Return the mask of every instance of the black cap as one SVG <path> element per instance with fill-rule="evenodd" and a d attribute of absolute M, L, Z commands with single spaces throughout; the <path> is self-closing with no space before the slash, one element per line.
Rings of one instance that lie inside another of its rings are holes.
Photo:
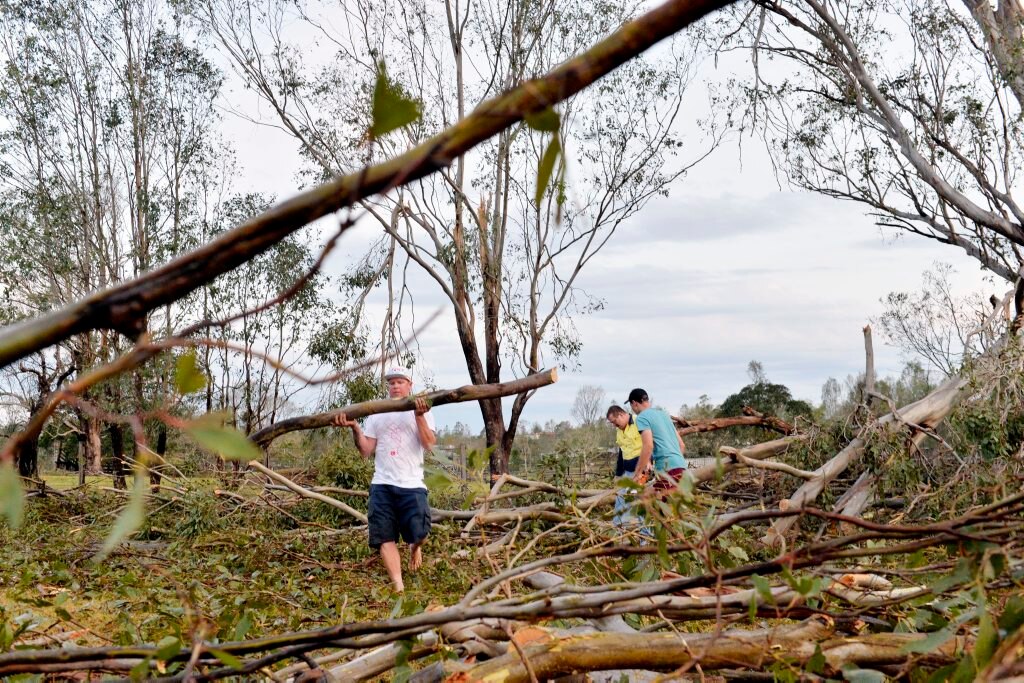
<path fill-rule="evenodd" d="M 628 398 L 626 403 L 636 402 L 641 403 L 648 401 L 649 399 L 648 395 L 646 391 L 640 388 L 634 388 L 629 394 Z"/>

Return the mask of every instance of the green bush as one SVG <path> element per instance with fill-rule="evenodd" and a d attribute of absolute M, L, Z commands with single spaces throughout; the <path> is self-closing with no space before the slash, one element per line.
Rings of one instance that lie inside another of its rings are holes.
<path fill-rule="evenodd" d="M 349 438 L 340 439 L 321 456 L 312 466 L 316 473 L 316 481 L 322 485 L 361 490 L 368 490 L 373 474 L 373 466 L 371 458 L 363 458 Z"/>

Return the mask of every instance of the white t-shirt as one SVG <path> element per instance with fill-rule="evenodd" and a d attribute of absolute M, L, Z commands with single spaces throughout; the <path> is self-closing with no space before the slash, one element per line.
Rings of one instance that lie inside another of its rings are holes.
<path fill-rule="evenodd" d="M 423 468 L 424 452 L 419 436 L 414 410 L 376 414 L 367 417 L 363 426 L 365 436 L 376 439 L 375 456 L 375 470 L 371 484 L 386 484 L 404 488 L 425 488 Z M 432 412 L 427 412 L 424 417 L 431 430 L 435 430 L 435 422 Z"/>

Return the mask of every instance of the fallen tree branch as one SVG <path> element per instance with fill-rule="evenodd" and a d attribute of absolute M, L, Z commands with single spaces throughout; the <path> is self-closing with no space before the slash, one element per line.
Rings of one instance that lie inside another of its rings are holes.
<path fill-rule="evenodd" d="M 744 464 L 751 468 L 769 470 L 780 471 L 805 480 L 814 478 L 815 473 L 796 468 L 784 463 L 771 461 L 765 461 L 757 460 L 743 455 L 737 451 L 729 455 L 738 462 Z"/>
<path fill-rule="evenodd" d="M 688 474 L 697 483 L 714 480 L 719 476 L 748 466 L 744 463 L 740 462 L 736 456 L 742 456 L 747 459 L 754 460 L 763 460 L 784 454 L 794 445 L 804 442 L 807 438 L 807 434 L 796 434 L 782 438 L 739 449 L 732 447 L 724 446 L 719 449 L 721 458 L 717 463 L 688 470 Z"/>
<path fill-rule="evenodd" d="M 550 369 L 519 379 L 502 383 L 467 385 L 454 389 L 437 391 L 414 395 L 406 398 L 366 401 L 334 410 L 316 414 L 291 418 L 273 424 L 252 434 L 249 439 L 264 448 L 278 437 L 293 431 L 314 429 L 332 426 L 335 417 L 343 413 L 350 419 L 356 419 L 375 414 L 413 410 L 417 399 L 423 398 L 433 407 L 462 402 L 514 395 L 547 386 L 558 381 L 557 369 Z"/>
<path fill-rule="evenodd" d="M 264 653 L 256 659 L 242 661 L 237 667 L 209 668 L 218 666 L 218 659 L 201 643 L 167 657 L 167 662 L 188 660 L 193 652 L 198 653 L 196 669 L 189 674 L 199 681 L 243 675 L 327 646 L 339 648 L 371 648 L 415 636 L 446 623 L 484 618 L 527 620 L 574 617 L 587 619 L 608 616 L 609 596 L 605 586 L 570 592 L 572 587 L 554 587 L 563 594 L 537 593 L 478 605 L 475 599 L 495 586 L 558 564 L 578 563 L 603 557 L 623 557 L 695 551 L 692 542 L 662 546 L 608 546 L 594 547 L 559 556 L 543 558 L 518 567 L 511 568 L 474 586 L 456 606 L 388 620 L 340 624 L 311 631 L 269 636 L 246 641 L 217 643 L 216 650 L 240 657 L 255 653 Z M 1007 541 L 1019 534 L 1019 517 L 1024 511 L 1024 494 L 1017 494 L 950 520 L 922 526 L 883 525 L 858 519 L 848 519 L 822 510 L 770 511 L 749 514 L 749 518 L 807 514 L 857 524 L 862 532 L 800 547 L 771 559 L 691 577 L 624 585 L 614 593 L 618 603 L 699 588 L 727 585 L 756 574 L 762 576 L 816 566 L 832 561 L 911 553 L 921 549 L 941 545 L 958 544 L 967 539 L 1007 545 Z M 160 648 L 150 645 L 12 651 L 0 654 L 0 676 L 22 673 L 96 668 L 101 662 L 154 659 Z M 723 529 L 717 528 L 698 544 L 710 543 Z M 869 544 L 865 541 L 905 539 L 895 544 Z M 167 680 L 183 680 L 179 673 Z"/>
<path fill-rule="evenodd" d="M 366 515 L 339 500 L 305 488 L 299 485 L 252 459 L 248 464 L 249 467 L 260 472 L 283 485 L 292 491 L 302 496 L 323 502 L 345 512 L 365 525 L 368 521 Z"/>
<path fill-rule="evenodd" d="M 958 402 L 968 384 L 967 380 L 954 375 L 929 395 L 898 411 L 890 412 L 861 430 L 860 434 L 835 456 L 816 470 L 813 478 L 807 481 L 788 499 L 790 507 L 797 508 L 804 507 L 815 500 L 828 484 L 864 454 L 869 427 L 882 426 L 895 421 L 919 424 L 932 428 L 944 419 Z M 793 516 L 776 520 L 762 540 L 769 545 L 778 545 L 797 521 Z"/>
<path fill-rule="evenodd" d="M 778 417 L 764 415 L 754 410 L 748 406 L 743 408 L 744 416 L 721 417 L 699 420 L 689 420 L 681 416 L 671 416 L 678 432 L 682 436 L 719 430 L 734 427 L 759 427 L 787 435 L 791 434 L 795 431 L 793 426 Z"/>

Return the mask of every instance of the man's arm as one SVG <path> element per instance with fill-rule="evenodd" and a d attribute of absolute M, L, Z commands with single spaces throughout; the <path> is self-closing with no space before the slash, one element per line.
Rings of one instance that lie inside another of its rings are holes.
<path fill-rule="evenodd" d="M 680 449 L 681 454 L 685 455 L 686 451 L 686 447 L 684 442 L 681 436 L 678 431 L 676 432 L 679 443 Z"/>
<path fill-rule="evenodd" d="M 353 441 L 357 449 L 363 457 L 369 457 L 375 453 L 376 439 L 365 435 L 357 421 L 349 419 L 345 413 L 341 413 L 335 417 L 333 422 L 336 426 L 343 427 L 349 427 L 352 431 Z"/>
<path fill-rule="evenodd" d="M 646 472 L 650 464 L 654 446 L 653 439 L 653 432 L 649 429 L 640 432 L 642 448 L 634 475 L 634 480 L 642 483 L 646 478 Z"/>
<path fill-rule="evenodd" d="M 422 446 L 425 450 L 431 450 L 436 444 L 436 435 L 426 419 L 426 414 L 430 409 L 425 400 L 420 398 L 415 401 L 415 417 L 417 430 L 419 439 Z"/>

